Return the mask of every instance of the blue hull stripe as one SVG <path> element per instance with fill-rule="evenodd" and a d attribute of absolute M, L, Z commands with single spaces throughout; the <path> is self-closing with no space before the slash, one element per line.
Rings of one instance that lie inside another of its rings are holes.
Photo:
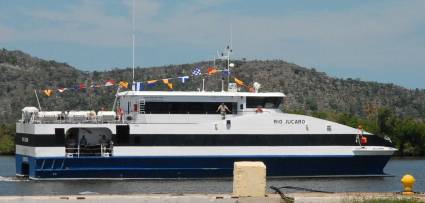
<path fill-rule="evenodd" d="M 384 174 L 383 169 L 391 156 L 277 156 L 239 156 L 177 157 L 87 157 L 72 158 L 54 157 L 56 158 L 24 157 L 21 155 L 16 155 L 16 173 L 19 175 L 28 175 L 32 178 L 40 179 L 47 178 L 194 178 L 217 177 L 231 177 L 233 174 L 233 165 L 235 161 L 261 161 L 265 163 L 268 176 L 307 176 L 366 175 L 374 176 Z"/>

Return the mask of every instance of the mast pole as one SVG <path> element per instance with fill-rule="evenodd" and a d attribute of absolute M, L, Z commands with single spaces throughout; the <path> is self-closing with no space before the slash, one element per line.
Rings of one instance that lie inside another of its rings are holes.
<path fill-rule="evenodd" d="M 135 0 L 133 0 L 132 3 L 133 3 L 132 6 L 132 78 L 133 86 L 135 83 Z"/>
<path fill-rule="evenodd" d="M 227 91 L 228 91 L 230 80 L 230 54 L 232 51 L 232 34 L 233 36 L 232 29 L 232 24 L 230 24 L 230 40 L 229 45 L 227 51 L 227 72 L 228 70 L 227 77 L 228 84 Z"/>
<path fill-rule="evenodd" d="M 40 111 L 42 111 L 40 103 L 37 92 L 34 88 L 34 91 L 36 98 L 39 108 Z"/>

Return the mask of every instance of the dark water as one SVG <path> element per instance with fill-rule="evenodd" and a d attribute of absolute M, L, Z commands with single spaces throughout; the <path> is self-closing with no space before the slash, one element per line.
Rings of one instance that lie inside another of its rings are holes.
<path fill-rule="evenodd" d="M 79 181 L 75 180 L 71 181 L 40 181 L 18 180 L 14 178 L 15 171 L 14 160 L 14 156 L 0 156 L 0 195 L 38 195 L 59 194 L 63 195 L 78 194 L 123 194 L 146 193 L 171 193 L 175 194 L 186 193 L 230 193 L 232 190 L 232 179 L 186 180 L 89 180 Z M 425 192 L 425 158 L 417 159 L 405 159 L 393 158 L 385 168 L 385 172 L 395 176 L 393 177 L 361 178 L 292 178 L 268 179 L 268 186 L 293 186 L 335 192 L 399 192 L 402 188 L 400 181 L 401 177 L 407 173 L 412 174 L 416 179 L 414 190 L 420 192 Z M 295 190 L 285 190 L 290 192 Z"/>

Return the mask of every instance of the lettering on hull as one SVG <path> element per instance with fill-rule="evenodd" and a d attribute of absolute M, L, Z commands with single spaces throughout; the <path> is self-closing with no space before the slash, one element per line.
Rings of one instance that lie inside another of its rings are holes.
<path fill-rule="evenodd" d="M 306 121 L 304 120 L 299 119 L 297 120 L 298 119 L 283 120 L 275 119 L 274 122 L 274 124 L 283 125 L 302 125 L 306 124 Z"/>

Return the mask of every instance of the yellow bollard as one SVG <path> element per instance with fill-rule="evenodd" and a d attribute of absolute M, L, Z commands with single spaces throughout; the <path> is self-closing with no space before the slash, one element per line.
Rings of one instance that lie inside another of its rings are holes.
<path fill-rule="evenodd" d="M 404 195 L 412 195 L 414 194 L 413 190 L 413 186 L 415 182 L 415 178 L 411 175 L 407 174 L 406 175 L 405 174 L 401 180 L 402 183 L 404 187 L 404 191 L 401 193 Z"/>

